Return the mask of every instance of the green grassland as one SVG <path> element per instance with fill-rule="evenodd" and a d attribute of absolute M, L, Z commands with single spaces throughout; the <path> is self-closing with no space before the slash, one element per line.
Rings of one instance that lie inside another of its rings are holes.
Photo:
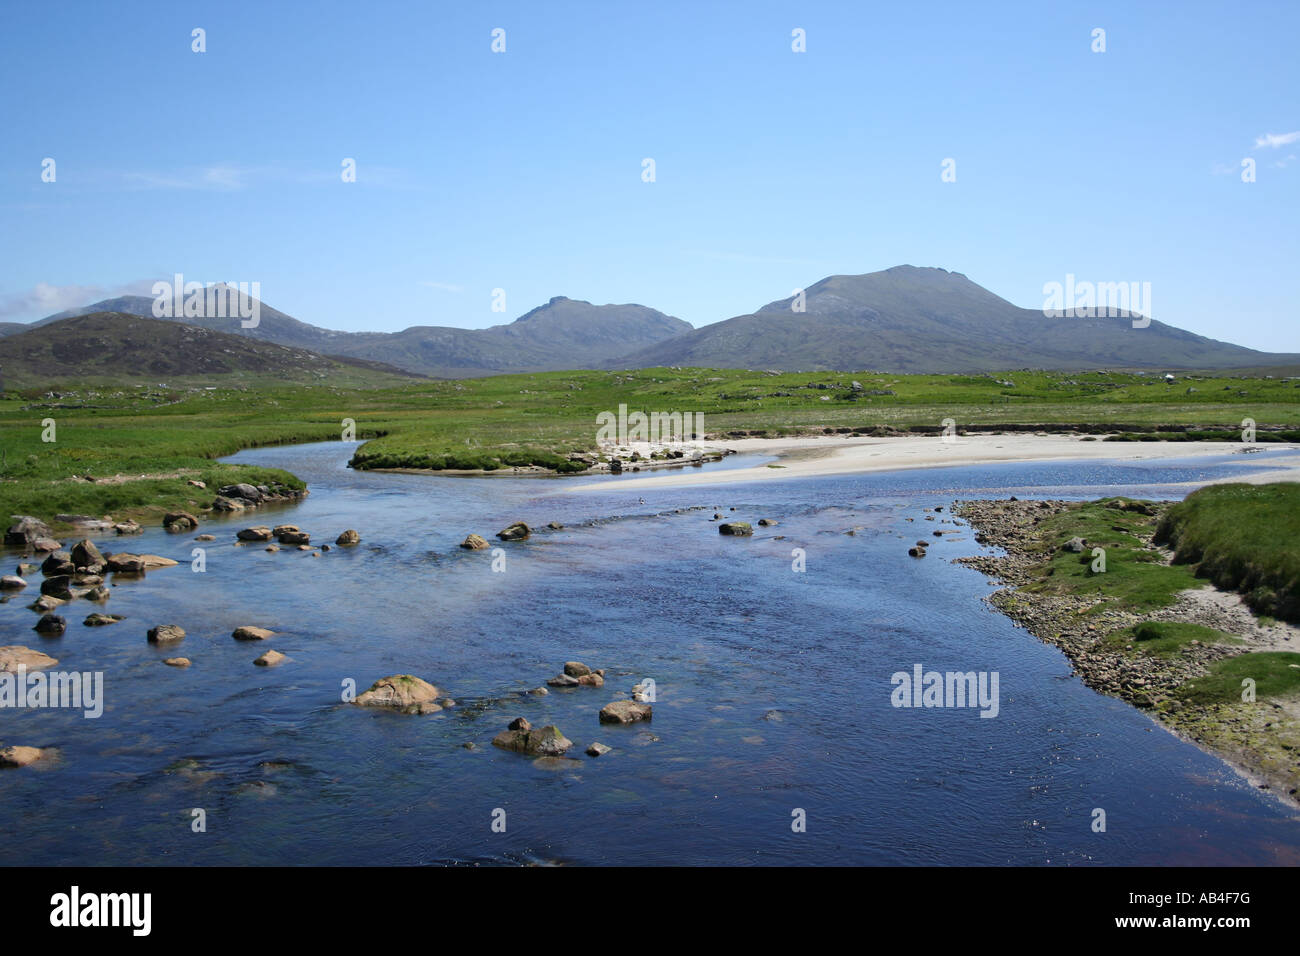
<path fill-rule="evenodd" d="M 292 476 L 212 461 L 246 447 L 340 439 L 345 418 L 354 421 L 356 438 L 369 439 L 353 459 L 357 468 L 464 468 L 488 470 L 528 463 L 565 471 L 568 453 L 594 451 L 597 414 L 625 404 L 631 411 L 702 412 L 709 434 L 775 436 L 828 431 L 865 435 L 890 430 L 936 432 L 949 417 L 959 426 L 1073 426 L 1101 434 L 1124 429 L 1146 434 L 1162 426 L 1218 426 L 1235 438 L 1245 417 L 1258 423 L 1261 441 L 1300 429 L 1300 380 L 1244 374 L 1191 373 L 1167 384 L 1158 376 L 1116 372 L 1060 373 L 1018 371 L 992 375 L 884 375 L 870 372 L 782 374 L 741 370 L 655 368 L 629 372 L 571 371 L 362 387 L 349 380 L 297 385 L 256 376 L 234 381 L 223 376 L 177 378 L 164 385 L 65 384 L 0 395 L 0 515 L 76 513 L 140 516 L 186 505 L 196 500 L 188 476 L 214 485 L 237 479 L 294 483 Z M 84 477 L 163 475 L 114 484 L 84 481 Z M 42 420 L 55 419 L 57 441 L 42 442 Z"/>

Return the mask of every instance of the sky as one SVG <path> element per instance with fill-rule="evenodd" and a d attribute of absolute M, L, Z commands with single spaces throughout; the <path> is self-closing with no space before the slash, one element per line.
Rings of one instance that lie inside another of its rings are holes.
<path fill-rule="evenodd" d="M 651 306 L 699 326 L 749 312 L 831 274 L 861 274 L 905 263 L 956 270 L 1021 307 L 1041 308 L 1048 282 L 1150 282 L 1153 318 L 1205 335 L 1271 351 L 1300 352 L 1300 2 L 898 3 L 856 2 L 456 3 L 58 2 L 6 5 L 0 34 L 0 321 L 25 321 L 126 291 L 147 293 L 156 278 L 259 283 L 261 300 L 308 323 L 351 331 L 394 331 L 417 324 L 478 328 L 510 321 L 553 296 Z M 1255 182 L 1243 182 L 1243 160 L 1254 160 Z M 493 52 L 493 30 L 504 31 L 504 52 Z"/>

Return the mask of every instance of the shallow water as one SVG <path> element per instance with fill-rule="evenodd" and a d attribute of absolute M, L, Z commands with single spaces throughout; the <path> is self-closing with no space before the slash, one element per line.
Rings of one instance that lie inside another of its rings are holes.
<path fill-rule="evenodd" d="M 183 563 L 116 586 L 105 610 L 128 618 L 108 628 L 82 627 L 89 604 L 67 606 L 68 633 L 52 641 L 33 634 L 35 585 L 0 607 L 0 642 L 35 646 L 61 659 L 57 669 L 105 672 L 107 708 L 97 721 L 66 710 L 0 711 L 0 741 L 59 748 L 57 759 L 0 775 L 1 863 L 389 864 L 462 863 L 1235 864 L 1300 862 L 1300 816 L 1126 705 L 1083 687 L 1062 655 L 986 608 L 986 577 L 948 559 L 980 551 L 969 531 L 925 521 L 924 509 L 965 497 L 1183 496 L 1191 483 L 1241 471 L 1221 460 L 997 465 L 674 489 L 671 471 L 655 489 L 568 492 L 591 478 L 483 480 L 349 472 L 350 445 L 334 443 L 243 452 L 233 459 L 288 468 L 313 490 L 303 503 L 207 523 L 206 572 L 191 572 L 192 534 L 106 540 L 101 547 L 168 555 Z M 895 709 L 891 674 L 924 669 L 998 672 L 1000 713 L 992 720 L 969 708 Z M 419 674 L 461 703 L 445 713 L 414 718 L 342 704 L 341 689 L 395 673 Z M 489 746 L 513 716 L 557 725 L 577 746 L 555 767 Z M 354 527 L 363 543 L 321 555 L 231 544 L 241 526 L 297 523 L 323 543 Z M 602 727 L 597 710 L 646 676 L 657 683 L 652 723 Z M 514 520 L 567 526 L 501 545 L 505 571 L 492 571 L 494 551 L 464 552 L 456 546 L 471 530 L 489 537 Z M 568 659 L 607 669 L 606 686 L 519 697 L 553 676 Z M 267 670 L 251 663 L 266 648 L 230 639 L 242 624 L 269 626 L 288 662 Z M 719 536 L 713 510 L 739 520 L 779 519 L 747 540 Z M 180 645 L 158 650 L 145 642 L 146 629 L 178 622 L 189 634 Z M 937 526 L 959 532 L 936 540 L 924 562 L 907 558 L 905 548 Z M 581 753 L 595 739 L 615 748 L 597 760 Z M 1107 832 L 1091 832 L 1094 807 L 1106 810 Z M 207 832 L 191 832 L 192 809 L 206 811 Z M 162 666 L 164 656 L 192 658 L 186 671 Z M 806 572 L 792 571 L 792 548 L 805 550 Z M 794 810 L 806 811 L 806 833 L 791 832 Z M 1251 463 L 1265 468 L 1284 452 L 1269 450 Z M 492 830 L 495 809 L 505 810 L 506 832 Z"/>

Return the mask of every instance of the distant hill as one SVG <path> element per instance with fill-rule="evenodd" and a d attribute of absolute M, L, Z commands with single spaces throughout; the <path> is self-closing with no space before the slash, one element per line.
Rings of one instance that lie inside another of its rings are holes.
<path fill-rule="evenodd" d="M 1045 318 L 1041 310 L 1019 308 L 956 272 L 906 265 L 863 275 L 826 277 L 805 290 L 805 312 L 792 312 L 792 298 L 770 303 L 756 312 L 712 324 L 628 354 L 604 366 L 611 369 L 668 366 L 802 370 L 877 370 L 904 373 L 984 372 L 1029 367 L 1065 370 L 1091 368 L 1221 368 L 1295 363 L 1300 356 L 1265 353 L 1205 338 L 1156 321 L 1136 330 L 1130 318 Z"/>
<path fill-rule="evenodd" d="M 986 372 L 1028 367 L 1063 370 L 1095 368 L 1232 368 L 1294 365 L 1300 355 L 1267 353 L 1213 340 L 1156 321 L 1135 330 L 1129 318 L 1046 318 L 1041 310 L 1017 307 L 957 272 L 904 265 L 865 275 L 831 275 L 805 289 L 805 312 L 792 312 L 790 298 L 772 302 L 751 313 L 695 329 L 685 322 L 643 305 L 599 305 L 558 296 L 509 323 L 481 330 L 421 325 L 393 333 L 351 333 L 318 328 L 261 303 L 259 325 L 245 330 L 237 318 L 184 318 L 174 321 L 248 339 L 380 363 L 425 375 L 457 379 L 503 373 L 592 368 L 641 368 L 665 365 L 788 370 L 874 370 L 905 373 Z M 24 328 L 36 328 L 87 313 L 110 311 L 152 317 L 152 297 L 125 296 L 51 316 Z M 0 342 L 17 333 L 0 324 Z"/>
<path fill-rule="evenodd" d="M 420 377 L 394 367 L 349 357 L 334 357 L 185 324 L 128 314 L 99 312 L 50 322 L 0 339 L 0 377 L 5 388 L 35 388 L 51 382 L 147 380 L 151 382 L 169 382 L 182 379 L 243 377 L 353 385 L 391 385 L 414 381 Z"/>
<path fill-rule="evenodd" d="M 597 305 L 560 296 L 509 324 L 483 329 L 419 326 L 394 333 L 350 333 L 325 329 L 300 321 L 261 302 L 258 326 L 245 329 L 235 317 L 185 317 L 175 321 L 250 338 L 333 355 L 342 355 L 382 362 L 420 374 L 442 377 L 472 377 L 507 372 L 560 370 L 596 366 L 626 352 L 644 347 L 690 330 L 690 324 L 642 305 Z M 153 298 L 147 296 L 124 296 L 52 315 L 26 327 L 33 328 L 91 312 L 117 312 L 152 317 Z"/>

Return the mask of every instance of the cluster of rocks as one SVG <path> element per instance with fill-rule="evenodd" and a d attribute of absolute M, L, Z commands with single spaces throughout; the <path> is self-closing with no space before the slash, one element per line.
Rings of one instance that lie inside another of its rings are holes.
<path fill-rule="evenodd" d="M 212 511 L 227 513 L 239 512 L 260 507 L 267 504 L 294 501 L 304 498 L 309 493 L 307 489 L 272 488 L 266 485 L 255 486 L 248 483 L 237 483 L 220 487 L 212 504 Z"/>
<path fill-rule="evenodd" d="M 605 670 L 601 669 L 594 670 L 581 662 L 571 661 L 563 665 L 562 673 L 547 681 L 548 686 L 560 688 L 584 686 L 603 687 Z"/>
<path fill-rule="evenodd" d="M 239 530 L 236 534 L 237 541 L 248 543 L 269 542 L 273 540 L 279 543 L 267 546 L 266 551 L 279 551 L 281 546 L 291 546 L 303 551 L 313 550 L 310 534 L 293 524 L 282 524 L 275 526 L 253 526 Z M 336 546 L 349 547 L 359 544 L 361 539 L 359 533 L 353 529 L 347 529 L 339 534 L 335 541 Z M 320 545 L 321 551 L 329 551 L 330 545 Z"/>
<path fill-rule="evenodd" d="M 58 660 L 42 652 L 20 645 L 0 646 L 0 672 L 17 673 L 20 668 L 27 672 L 44 669 L 56 665 Z M 27 766 L 49 755 L 48 749 L 20 745 L 0 746 L 0 768 L 15 768 Z"/>

